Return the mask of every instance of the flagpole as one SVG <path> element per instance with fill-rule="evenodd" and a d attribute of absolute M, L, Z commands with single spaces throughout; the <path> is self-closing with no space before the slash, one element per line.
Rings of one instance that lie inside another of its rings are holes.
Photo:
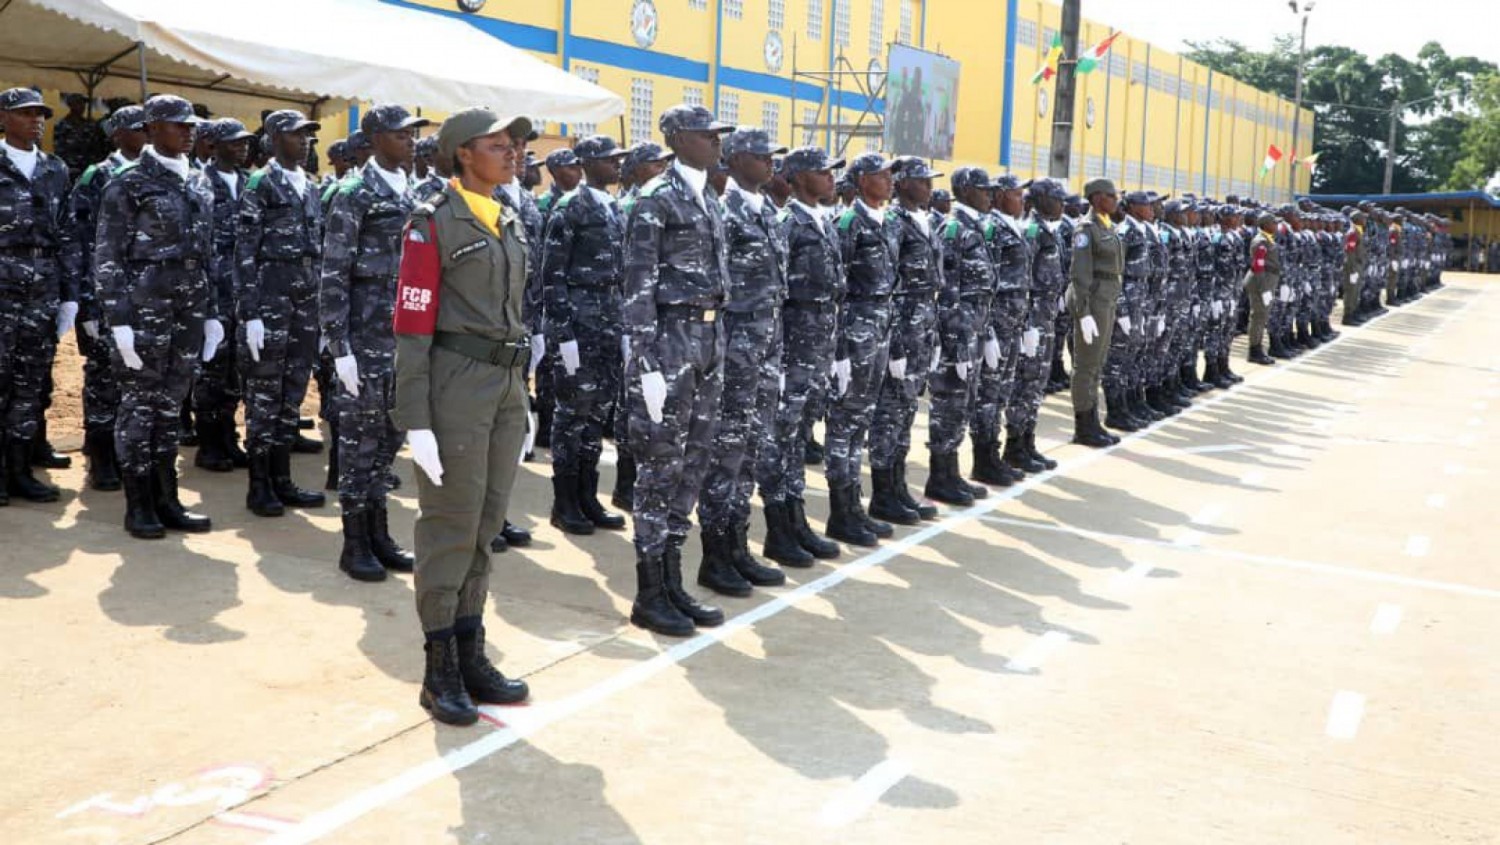
<path fill-rule="evenodd" d="M 1308 20 L 1316 0 L 1303 0 L 1299 10 L 1298 0 L 1290 0 L 1290 6 L 1295 14 L 1301 14 L 1301 31 L 1295 91 L 1295 105 L 1293 119 L 1291 148 L 1295 149 L 1300 144 L 1300 121 L 1302 105 L 1305 65 L 1306 39 Z M 1294 164 L 1289 167 L 1289 194 L 1288 201 L 1294 201 L 1296 192 L 1296 168 Z"/>

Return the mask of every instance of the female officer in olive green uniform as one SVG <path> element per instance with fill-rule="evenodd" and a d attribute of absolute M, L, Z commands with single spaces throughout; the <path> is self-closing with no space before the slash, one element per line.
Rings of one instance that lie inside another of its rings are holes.
<path fill-rule="evenodd" d="M 527 246 L 521 220 L 492 199 L 496 186 L 510 183 L 518 166 L 518 152 L 532 126 L 525 117 L 501 117 L 486 109 L 470 109 L 451 116 L 439 130 L 437 155 L 453 163 L 454 179 L 413 213 L 404 236 L 394 321 L 397 344 L 393 422 L 406 432 L 417 466 L 419 513 L 414 530 L 416 602 L 426 639 L 426 669 L 419 703 L 441 722 L 467 725 L 477 721 L 476 703 L 503 704 L 524 700 L 529 692 L 524 682 L 506 679 L 485 657 L 482 615 L 488 589 L 490 541 L 502 527 L 520 456 L 528 415 L 524 371 L 530 344 L 520 315 L 527 272 Z"/>

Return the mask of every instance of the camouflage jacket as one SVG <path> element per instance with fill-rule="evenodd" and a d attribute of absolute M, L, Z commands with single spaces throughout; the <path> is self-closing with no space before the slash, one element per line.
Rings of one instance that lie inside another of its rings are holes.
<path fill-rule="evenodd" d="M 1168 224 L 1161 224 L 1157 227 L 1162 238 L 1167 261 L 1166 280 L 1163 286 L 1162 298 L 1164 302 L 1175 306 L 1190 305 L 1192 300 L 1196 269 L 1196 256 L 1194 252 L 1194 244 L 1187 231 Z"/>
<path fill-rule="evenodd" d="M 99 124 L 90 120 L 65 116 L 55 124 L 53 134 L 53 147 L 56 157 L 63 161 L 71 178 L 79 178 L 83 170 L 109 152 L 110 146 Z"/>
<path fill-rule="evenodd" d="M 787 294 L 787 247 L 776 222 L 777 211 L 769 200 L 762 198 L 759 210 L 754 209 L 742 190 L 731 189 L 726 191 L 723 201 L 726 240 L 728 245 L 728 298 L 725 308 L 730 311 L 749 312 L 779 309 Z"/>
<path fill-rule="evenodd" d="M 425 202 L 442 191 L 447 181 L 434 170 L 430 170 L 426 177 L 416 182 L 412 189 L 413 199 L 419 204 Z"/>
<path fill-rule="evenodd" d="M 191 171 L 186 181 L 146 152 L 138 161 L 120 167 L 105 187 L 100 201 L 93 259 L 94 276 L 105 322 L 110 326 L 131 326 L 136 312 L 131 293 L 140 278 L 151 270 L 151 265 L 179 262 L 185 264 L 207 284 L 207 264 L 212 254 L 213 194 L 199 172 Z M 210 296 L 208 318 L 219 318 L 218 303 Z"/>
<path fill-rule="evenodd" d="M 1122 291 L 1129 290 L 1133 296 L 1138 292 L 1145 292 L 1151 273 L 1151 250 L 1148 233 L 1144 224 L 1138 219 L 1127 216 L 1116 228 L 1124 253 L 1124 267 L 1122 275 L 1123 286 Z"/>
<path fill-rule="evenodd" d="M 94 246 L 97 229 L 98 211 L 104 188 L 117 171 L 130 162 L 117 151 L 105 159 L 85 169 L 73 187 L 69 200 L 82 271 L 79 287 L 79 322 L 102 321 L 97 288 L 92 273 Z"/>
<path fill-rule="evenodd" d="M 327 216 L 322 245 L 322 265 L 319 292 L 319 323 L 330 354 L 339 358 L 353 353 L 357 349 L 368 354 L 394 354 L 394 339 L 388 330 L 391 324 L 394 283 L 399 268 L 403 227 L 416 204 L 410 188 L 399 194 L 377 171 L 373 157 L 362 169 L 349 172 L 340 182 Z M 374 337 L 350 338 L 350 324 L 353 314 L 361 314 L 359 324 L 367 333 L 371 327 L 380 327 Z"/>
<path fill-rule="evenodd" d="M 1071 243 L 1063 233 L 1061 222 L 1050 224 L 1034 212 L 1025 222 L 1024 230 L 1031 254 L 1031 295 L 1034 300 L 1041 298 L 1054 299 L 1063 294 L 1068 282 L 1063 266 L 1063 256 L 1071 250 L 1063 248 Z"/>
<path fill-rule="evenodd" d="M 82 267 L 69 193 L 69 179 L 65 164 L 56 157 L 39 151 L 37 165 L 29 182 L 16 168 L 7 156 L 0 154 L 0 273 L 5 281 L 3 287 L 10 287 L 14 273 L 31 273 L 31 258 L 20 253 L 36 250 L 52 255 L 59 264 L 58 277 L 61 301 L 79 302 L 78 282 Z"/>
<path fill-rule="evenodd" d="M 898 245 L 896 294 L 930 296 L 942 289 L 943 245 L 940 226 L 932 221 L 927 212 L 920 210 L 913 212 L 895 203 L 888 214 L 894 218 L 898 227 Z M 918 215 L 922 216 L 927 225 L 925 231 L 918 222 Z"/>
<path fill-rule="evenodd" d="M 995 292 L 1025 292 L 1029 287 L 1031 274 L 1029 249 L 1020 226 L 1007 221 L 999 212 L 992 211 L 990 216 L 993 220 L 993 236 L 989 244 L 995 267 Z"/>
<path fill-rule="evenodd" d="M 959 297 L 990 296 L 995 288 L 995 268 L 989 244 L 994 235 L 994 221 L 981 217 L 966 207 L 956 206 L 942 228 L 944 276 Z"/>
<path fill-rule="evenodd" d="M 846 277 L 846 299 L 865 299 L 878 300 L 889 299 L 895 288 L 896 276 L 895 267 L 899 245 L 899 230 L 897 221 L 889 213 L 871 209 L 862 202 L 856 201 L 852 206 L 841 213 L 836 222 Z"/>
<path fill-rule="evenodd" d="M 245 190 L 250 174 L 242 170 L 236 171 L 238 178 L 235 193 L 231 194 L 227 183 L 215 168 L 210 167 L 202 172 L 214 198 L 214 206 L 212 230 L 212 256 L 209 263 L 208 277 L 211 283 L 211 295 L 218 297 L 217 312 L 226 315 L 233 312 L 236 228 L 238 209 L 238 197 Z"/>
<path fill-rule="evenodd" d="M 533 195 L 524 189 L 518 189 L 514 200 L 504 187 L 496 188 L 494 199 L 517 214 L 523 226 L 528 251 L 527 280 L 523 301 L 523 314 L 528 326 L 537 328 L 543 304 L 542 277 L 542 262 L 545 239 L 545 228 L 547 220 L 539 208 Z"/>
<path fill-rule="evenodd" d="M 801 202 L 790 202 L 778 213 L 777 220 L 783 242 L 787 244 L 788 256 L 787 285 L 787 300 L 804 303 L 837 303 L 843 299 L 844 285 L 841 253 L 836 233 L 827 219 L 810 212 Z"/>
<path fill-rule="evenodd" d="M 310 178 L 304 196 L 297 195 L 281 165 L 274 161 L 253 173 L 241 191 L 236 232 L 236 259 L 235 292 L 238 319 L 245 321 L 262 318 L 261 274 L 268 262 L 297 262 L 317 259 L 322 249 L 322 217 L 319 197 Z"/>
<path fill-rule="evenodd" d="M 618 292 L 623 288 L 625 217 L 612 198 L 607 205 L 588 186 L 581 185 L 557 201 L 546 224 L 545 245 L 542 251 L 541 292 L 544 325 L 549 337 L 558 343 L 576 340 L 574 329 L 574 310 L 570 288 Z"/>
<path fill-rule="evenodd" d="M 1196 227 L 1190 231 L 1194 246 L 1193 259 L 1193 301 L 1200 304 L 1208 302 L 1214 294 L 1217 243 L 1224 233 L 1216 228 Z"/>

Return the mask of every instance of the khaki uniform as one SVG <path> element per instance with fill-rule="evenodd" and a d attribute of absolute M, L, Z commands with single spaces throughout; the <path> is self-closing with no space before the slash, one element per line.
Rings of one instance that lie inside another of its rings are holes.
<path fill-rule="evenodd" d="M 1122 290 L 1125 255 L 1124 245 L 1112 225 L 1100 219 L 1095 211 L 1079 225 L 1073 237 L 1067 305 L 1073 317 L 1074 342 L 1073 346 L 1074 362 L 1071 390 L 1075 413 L 1082 413 L 1096 408 L 1101 375 L 1116 320 L 1116 306 Z M 1085 342 L 1080 321 L 1086 315 L 1092 315 L 1100 333 L 1090 342 Z"/>
<path fill-rule="evenodd" d="M 1243 281 L 1250 307 L 1248 342 L 1252 349 L 1262 345 L 1269 314 L 1266 293 L 1274 296 L 1281 283 L 1281 259 L 1274 235 L 1261 231 L 1254 237 L 1250 248 L 1251 264 Z"/>
<path fill-rule="evenodd" d="M 405 234 L 395 309 L 396 367 L 393 421 L 402 430 L 427 429 L 434 431 L 444 472 L 440 487 L 418 470 L 419 515 L 414 529 L 416 599 L 420 621 L 427 633 L 452 629 L 456 620 L 480 616 L 488 589 L 490 542 L 502 527 L 527 425 L 528 408 L 524 372 L 530 349 L 521 313 L 527 274 L 527 245 L 522 222 L 511 210 L 501 211 L 497 236 L 474 213 L 451 185 L 414 210 Z"/>
<path fill-rule="evenodd" d="M 1342 297 L 1344 304 L 1344 320 L 1347 325 L 1351 317 L 1359 310 L 1361 285 L 1361 279 L 1365 276 L 1368 263 L 1368 247 L 1364 233 L 1364 227 L 1351 225 L 1344 238 L 1344 260 L 1342 274 L 1344 279 Z"/>

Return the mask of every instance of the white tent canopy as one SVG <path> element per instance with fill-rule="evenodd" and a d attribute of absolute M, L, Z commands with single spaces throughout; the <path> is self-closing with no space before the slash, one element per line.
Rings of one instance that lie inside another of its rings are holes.
<path fill-rule="evenodd" d="M 356 101 L 397 103 L 445 112 L 482 104 L 504 113 L 562 122 L 599 122 L 624 111 L 619 96 L 565 72 L 458 19 L 369 0 L 225 0 L 0 0 L 0 78 L 64 90 L 98 89 L 139 95 L 138 79 L 144 70 L 150 90 L 185 89 L 191 98 L 211 106 L 222 97 L 255 99 L 270 107 L 294 102 L 307 108 L 336 107 Z"/>

